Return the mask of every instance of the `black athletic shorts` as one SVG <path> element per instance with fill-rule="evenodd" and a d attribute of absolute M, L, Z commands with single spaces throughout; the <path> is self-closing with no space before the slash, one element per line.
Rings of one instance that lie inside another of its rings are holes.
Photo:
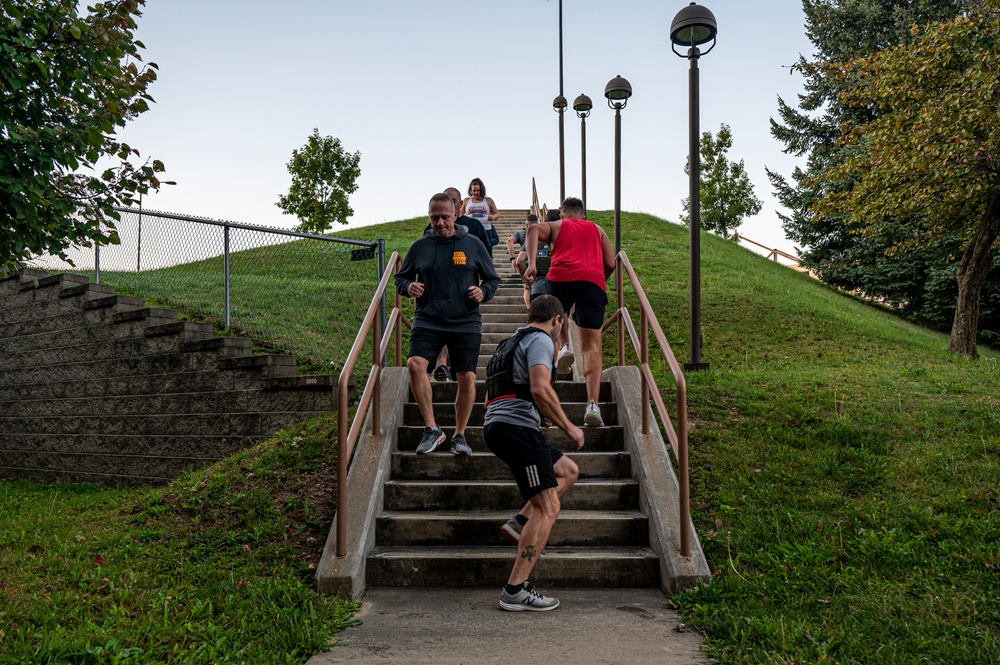
<path fill-rule="evenodd" d="M 411 329 L 410 340 L 409 357 L 421 357 L 427 360 L 430 367 L 434 366 L 443 347 L 447 346 L 449 350 L 449 362 L 452 374 L 465 371 L 475 372 L 477 368 L 481 342 L 481 333 L 475 332 L 459 332 L 443 331 L 424 328 Z"/>
<path fill-rule="evenodd" d="M 567 314 L 575 304 L 576 308 L 572 318 L 580 328 L 600 330 L 604 322 L 605 310 L 608 301 L 606 291 L 592 282 L 584 281 L 556 282 L 549 280 L 550 293 L 560 301 Z"/>
<path fill-rule="evenodd" d="M 553 466 L 564 454 L 549 444 L 537 429 L 500 422 L 493 422 L 484 427 L 484 436 L 488 449 L 510 467 L 523 499 L 528 500 L 546 489 L 558 487 Z"/>

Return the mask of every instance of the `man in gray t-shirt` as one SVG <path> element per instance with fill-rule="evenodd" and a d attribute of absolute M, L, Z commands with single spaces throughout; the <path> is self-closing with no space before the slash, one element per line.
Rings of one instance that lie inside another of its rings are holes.
<path fill-rule="evenodd" d="M 526 580 L 543 549 L 560 510 L 560 497 L 574 484 L 578 476 L 578 466 L 546 441 L 540 430 L 543 418 L 560 427 L 580 451 L 584 443 L 583 431 L 571 423 L 562 409 L 552 383 L 555 349 L 553 338 L 560 329 L 564 315 L 562 306 L 554 296 L 542 295 L 531 302 L 527 327 L 520 328 L 508 381 L 499 381 L 494 377 L 507 375 L 501 372 L 487 375 L 487 406 L 484 424 L 484 438 L 489 449 L 509 466 L 526 504 L 519 513 L 500 528 L 503 534 L 518 544 L 518 553 L 510 576 L 500 596 L 500 608 L 511 611 L 543 611 L 555 609 L 559 603 L 558 599 L 542 596 L 533 590 Z"/>

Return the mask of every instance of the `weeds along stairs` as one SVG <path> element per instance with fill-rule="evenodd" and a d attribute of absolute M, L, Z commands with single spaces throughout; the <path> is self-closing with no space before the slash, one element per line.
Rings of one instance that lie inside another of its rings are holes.
<path fill-rule="evenodd" d="M 517 550 L 500 534 L 499 527 L 519 510 L 524 503 L 506 465 L 488 451 L 483 438 L 485 367 L 497 345 L 527 321 L 522 282 L 506 260 L 506 239 L 515 229 L 522 228 L 528 210 L 502 211 L 496 226 L 502 243 L 494 248 L 494 260 L 502 280 L 493 300 L 482 305 L 483 335 L 476 386 L 476 398 L 466 435 L 474 454 L 461 458 L 450 453 L 448 441 L 430 454 L 418 456 L 414 452 L 424 429 L 418 406 L 406 386 L 397 386 L 403 407 L 397 421 L 385 436 L 384 473 L 371 475 L 376 488 L 367 518 L 355 520 L 353 527 L 363 532 L 357 539 L 349 535 L 347 560 L 338 560 L 333 553 L 335 537 L 332 531 L 317 574 L 320 591 L 359 598 L 367 586 L 412 586 L 495 587 L 506 581 Z M 574 587 L 675 587 L 675 580 L 663 579 L 660 554 L 651 546 L 649 517 L 642 508 L 642 489 L 633 468 L 634 458 L 624 445 L 624 432 L 610 382 L 601 383 L 601 397 L 604 428 L 584 427 L 585 447 L 579 452 L 570 452 L 570 440 L 555 426 L 544 431 L 544 437 L 576 462 L 580 470 L 579 480 L 562 499 L 562 511 L 531 579 L 541 588 Z M 456 382 L 432 382 L 435 417 L 450 439 L 453 432 Z M 555 387 L 569 419 L 582 426 L 587 394 L 583 381 L 559 380 Z M 354 500 L 363 501 L 370 487 L 350 488 Z"/>
<path fill-rule="evenodd" d="M 214 337 L 212 325 L 179 320 L 174 310 L 145 306 L 141 298 L 117 294 L 112 286 L 91 283 L 87 276 L 71 274 L 48 275 L 42 272 L 25 269 L 0 280 L 0 477 L 48 482 L 92 482 L 116 485 L 153 485 L 166 483 L 185 471 L 229 456 L 285 428 L 332 410 L 330 376 L 297 376 L 295 357 L 286 354 L 252 355 L 249 337 Z"/>

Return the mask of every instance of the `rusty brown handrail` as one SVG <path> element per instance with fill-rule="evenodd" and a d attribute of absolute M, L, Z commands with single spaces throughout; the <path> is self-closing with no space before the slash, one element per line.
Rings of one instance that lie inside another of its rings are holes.
<path fill-rule="evenodd" d="M 752 240 L 736 233 L 734 233 L 734 237 L 739 241 L 745 241 L 768 251 L 769 253 L 767 258 L 777 262 L 778 255 L 797 264 L 802 263 L 800 258 L 775 248 L 770 248 L 758 242 Z"/>
<path fill-rule="evenodd" d="M 601 327 L 602 335 L 611 325 L 618 324 L 618 365 L 625 365 L 624 337 L 625 329 L 639 358 L 641 375 L 642 433 L 650 434 L 649 402 L 652 397 L 676 458 L 678 469 L 681 555 L 691 556 L 690 500 L 688 454 L 686 383 L 682 368 L 677 361 L 625 252 L 621 250 L 616 258 L 616 280 L 618 308 Z M 676 386 L 676 429 L 670 418 L 649 364 L 649 330 L 650 326 L 671 370 Z M 640 311 L 640 327 L 637 333 L 630 315 L 624 304 L 622 281 L 622 272 L 627 275 L 639 301 Z"/>
<path fill-rule="evenodd" d="M 390 341 L 395 337 L 395 366 L 401 366 L 402 352 L 401 327 L 406 318 L 401 311 L 401 297 L 397 292 L 395 306 L 388 317 L 385 333 L 380 336 L 372 331 L 372 366 L 353 421 L 348 429 L 349 380 L 370 331 L 381 330 L 381 301 L 390 280 L 402 264 L 398 252 L 393 252 L 387 263 L 387 268 L 376 290 L 338 379 L 338 408 L 337 441 L 338 450 L 336 531 L 337 535 L 336 556 L 341 557 L 346 556 L 347 495 L 347 475 L 349 462 L 370 404 L 372 415 L 372 432 L 377 435 L 380 431 L 380 411 L 382 359 L 387 352 Z"/>
<path fill-rule="evenodd" d="M 542 210 L 539 203 L 535 179 L 532 176 L 532 202 L 530 212 L 535 215 L 540 221 L 544 221 L 542 214 Z"/>

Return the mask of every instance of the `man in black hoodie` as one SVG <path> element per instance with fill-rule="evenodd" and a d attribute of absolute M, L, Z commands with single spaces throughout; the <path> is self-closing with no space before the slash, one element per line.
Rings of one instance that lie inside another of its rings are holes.
<path fill-rule="evenodd" d="M 411 245 L 395 278 L 395 286 L 399 294 L 414 297 L 416 302 L 407 364 L 411 389 L 425 423 L 425 430 L 416 452 L 421 455 L 431 452 L 446 439 L 434 416 L 431 386 L 427 371 L 445 345 L 449 348 L 452 371 L 458 384 L 455 407 L 456 423 L 450 451 L 458 456 L 472 454 L 464 435 L 475 398 L 475 377 L 482 333 L 479 304 L 492 298 L 500 282 L 485 247 L 463 227 L 454 225 L 458 213 L 449 194 L 441 193 L 433 196 L 429 203 L 430 230 Z"/>

